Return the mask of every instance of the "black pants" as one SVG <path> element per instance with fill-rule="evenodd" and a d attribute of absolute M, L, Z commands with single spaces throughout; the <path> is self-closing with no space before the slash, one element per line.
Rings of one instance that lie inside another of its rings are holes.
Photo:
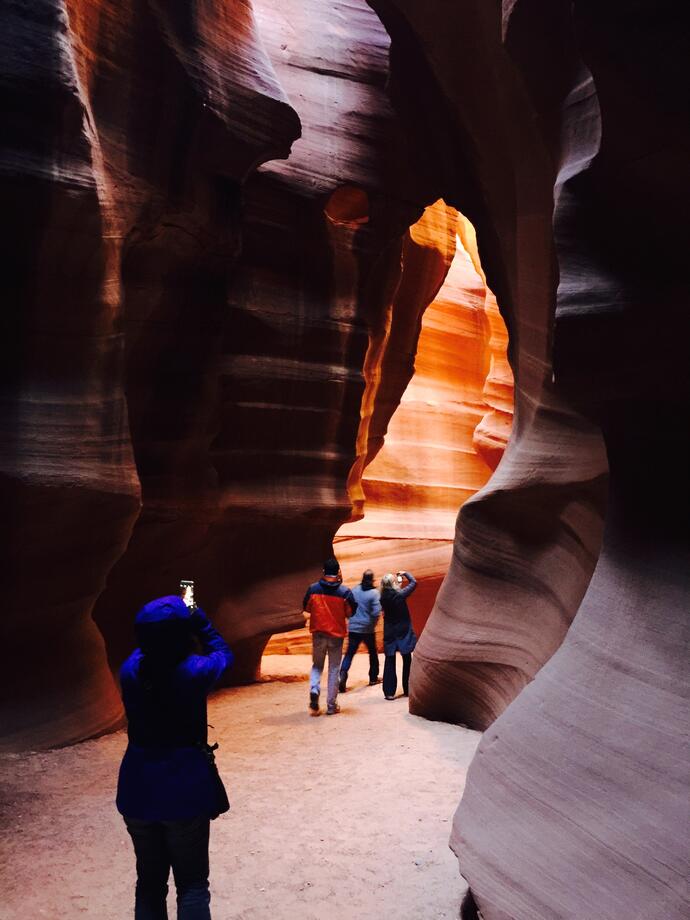
<path fill-rule="evenodd" d="M 397 690 L 396 653 L 392 655 L 386 655 L 385 658 L 383 678 L 383 692 L 385 696 L 394 696 Z M 401 656 L 403 660 L 402 683 L 404 695 L 408 695 L 409 691 L 409 678 L 412 656 L 412 652 Z"/>
<path fill-rule="evenodd" d="M 198 817 L 189 820 L 152 822 L 129 818 L 124 819 L 134 845 L 137 873 L 135 912 L 135 920 L 168 920 L 166 901 L 169 873 L 172 866 L 177 893 L 177 920 L 210 920 L 209 863 L 209 818 Z"/>
<path fill-rule="evenodd" d="M 341 675 L 346 675 L 350 668 L 354 656 L 362 642 L 364 642 L 369 654 L 369 682 L 378 680 L 379 672 L 379 662 L 375 635 L 372 633 L 362 633 L 350 632 L 348 635 L 348 642 L 347 649 L 340 668 Z"/>

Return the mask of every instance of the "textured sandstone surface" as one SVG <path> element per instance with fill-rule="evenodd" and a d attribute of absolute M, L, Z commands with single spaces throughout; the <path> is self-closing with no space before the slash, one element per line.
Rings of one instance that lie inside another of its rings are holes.
<path fill-rule="evenodd" d="M 351 509 L 346 483 L 357 452 L 366 355 L 382 328 L 400 282 L 403 238 L 431 199 L 411 171 L 386 91 L 389 36 L 365 0 L 294 2 L 122 3 L 43 0 L 3 11 L 3 85 L 11 103 L 1 172 L 15 232 L 5 281 L 11 307 L 3 321 L 14 347 L 7 363 L 1 486 L 10 515 L 10 617 L 4 625 L 10 664 L 4 675 L 2 722 L 7 747 L 64 743 L 114 726 L 122 714 L 111 674 L 132 646 L 132 614 L 147 598 L 174 590 L 180 577 L 192 577 L 238 654 L 233 680 L 253 679 L 267 636 L 299 622 L 298 597 Z M 409 299 L 409 351 L 388 379 L 387 404 L 379 408 L 383 430 L 408 381 L 422 305 Z M 58 643 L 35 652 L 40 688 L 24 665 L 27 636 L 40 627 Z M 422 253 L 417 265 L 427 279 L 439 273 L 435 253 Z"/>
<path fill-rule="evenodd" d="M 474 232 L 470 222 L 439 200 L 412 227 L 403 244 L 401 280 L 380 336 L 372 336 L 364 366 L 366 384 L 357 439 L 358 455 L 347 482 L 355 519 L 341 526 L 334 545 L 347 584 L 358 583 L 364 568 L 371 567 L 379 579 L 386 571 L 411 570 L 420 586 L 409 604 L 418 635 L 424 626 L 449 563 L 458 507 L 485 484 L 505 447 L 512 420 L 512 375 L 506 359 L 507 332 L 479 265 Z M 272 637 L 265 651 L 269 654 L 306 651 L 310 642 L 307 630 Z M 415 370 L 401 398 L 399 394 L 399 377 L 410 378 L 410 358 Z"/>
<path fill-rule="evenodd" d="M 238 251 L 237 185 L 249 168 L 269 156 L 286 155 L 300 128 L 257 37 L 249 4 L 201 4 L 185 15 L 183 5 L 42 0 L 38 3 L 6 6 L 2 13 L 2 86 L 8 105 L 0 167 L 5 209 L 13 229 L 3 281 L 8 308 L 2 316 L 6 352 L 0 466 L 3 507 L 9 509 L 8 617 L 3 618 L 3 641 L 7 656 L 0 699 L 3 745 L 64 743 L 113 726 L 121 716 L 120 703 L 92 612 L 106 634 L 113 663 L 131 639 L 130 619 L 141 594 L 132 585 L 167 587 L 179 576 L 180 557 L 204 536 L 213 507 L 214 476 L 206 449 L 215 432 L 215 402 L 209 392 L 209 370 L 218 347 L 228 272 Z M 148 541 L 135 521 L 158 519 L 159 531 Z M 128 548 L 139 552 L 136 567 L 113 568 Z M 102 603 L 107 578 L 114 601 Z"/>
<path fill-rule="evenodd" d="M 679 918 L 687 916 L 688 730 L 687 652 L 688 632 L 687 424 L 687 296 L 678 231 L 686 203 L 680 189 L 688 189 L 687 122 L 681 114 L 688 53 L 676 7 L 572 4 L 506 3 L 504 22 L 486 5 L 468 4 L 460 10 L 398 1 L 375 3 L 392 33 L 398 98 L 414 110 L 411 69 L 439 107 L 455 112 L 465 144 L 465 174 L 448 176 L 449 183 L 468 182 L 484 199 L 490 227 L 467 206 L 465 211 L 477 225 L 487 277 L 508 313 L 516 388 L 516 420 L 511 442 L 492 482 L 460 511 L 453 563 L 423 637 L 413 673 L 412 706 L 419 712 L 489 725 L 473 762 L 450 839 L 484 920 L 547 920 L 585 916 Z M 608 465 L 610 478 L 601 555 L 602 475 Z M 470 30 L 484 66 L 481 82 L 463 31 Z M 652 483 L 673 483 L 674 497 L 669 504 Z M 481 86 L 482 111 L 473 107 Z"/>
<path fill-rule="evenodd" d="M 685 233 L 688 209 L 687 35 L 677 3 L 570 2 L 445 0 L 208 0 L 202 2 L 40 0 L 6 6 L 0 15 L 1 83 L 6 105 L 0 179 L 11 236 L 6 250 L 0 496 L 8 512 L 7 613 L 3 618 L 2 746 L 12 749 L 67 743 L 117 725 L 121 712 L 112 673 L 132 643 L 131 616 L 140 603 L 191 576 L 239 654 L 235 680 L 252 679 L 268 635 L 299 624 L 298 600 L 342 521 L 355 518 L 337 546 L 349 581 L 368 563 L 397 569 L 400 559 L 424 579 L 412 616 L 424 618 L 451 550 L 449 518 L 461 500 L 450 565 L 414 658 L 411 709 L 415 713 L 486 729 L 454 824 L 452 843 L 484 920 L 549 920 L 592 915 L 680 920 L 690 909 L 682 883 L 686 865 L 688 531 L 688 300 Z M 511 375 L 502 354 L 506 341 L 489 288 L 495 294 L 510 334 L 509 359 L 515 378 L 515 419 L 507 449 Z M 465 256 L 452 262 L 458 228 Z"/>
<path fill-rule="evenodd" d="M 459 208 L 475 226 L 481 245 L 481 263 L 490 287 L 501 304 L 511 338 L 509 353 L 515 375 L 515 421 L 508 449 L 488 485 L 464 504 L 459 514 L 452 562 L 417 650 L 411 693 L 412 712 L 484 727 L 502 711 L 560 645 L 590 579 L 600 545 L 607 465 L 600 430 L 553 386 L 551 327 L 556 279 L 551 223 L 554 173 L 550 149 L 544 141 L 527 94 L 500 41 L 500 22 L 490 5 L 469 2 L 450 15 L 439 6 L 423 7 L 404 0 L 373 3 L 392 35 L 391 96 L 404 121 L 418 170 L 430 173 L 445 201 Z M 433 129 L 435 122 L 448 126 L 444 135 Z"/>

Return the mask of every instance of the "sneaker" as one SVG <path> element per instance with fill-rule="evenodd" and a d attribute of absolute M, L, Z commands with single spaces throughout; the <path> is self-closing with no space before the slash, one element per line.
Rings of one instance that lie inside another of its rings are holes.
<path fill-rule="evenodd" d="M 385 699 L 388 700 L 394 700 L 396 696 L 392 695 L 385 695 Z"/>
<path fill-rule="evenodd" d="M 339 692 L 344 693 L 347 691 L 347 672 L 341 672 L 339 679 Z"/>
<path fill-rule="evenodd" d="M 377 679 L 369 680 L 369 686 L 374 686 L 382 683 L 382 679 L 380 678 L 375 678 Z"/>
<path fill-rule="evenodd" d="M 319 694 L 315 692 L 310 692 L 310 699 L 309 706 L 310 710 L 316 714 L 320 713 L 319 712 Z"/>
<path fill-rule="evenodd" d="M 326 713 L 327 715 L 331 715 L 336 714 L 340 712 L 340 706 L 336 703 L 328 707 Z"/>

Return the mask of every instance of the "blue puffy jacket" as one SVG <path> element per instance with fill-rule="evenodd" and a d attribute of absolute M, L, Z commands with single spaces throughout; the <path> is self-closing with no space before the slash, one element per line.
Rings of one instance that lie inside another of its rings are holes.
<path fill-rule="evenodd" d="M 154 626 L 161 621 L 191 619 L 192 631 L 201 642 L 202 654 L 191 654 L 174 667 L 161 686 L 152 686 L 141 673 L 144 654 L 137 648 L 121 667 L 121 689 L 128 721 L 129 742 L 120 769 L 117 793 L 117 808 L 123 816 L 152 821 L 186 819 L 216 813 L 216 789 L 203 748 L 207 738 L 207 695 L 213 684 L 233 662 L 233 653 L 199 607 L 191 614 L 179 597 L 169 596 L 148 603 L 136 617 L 137 627 Z"/>
<path fill-rule="evenodd" d="M 349 632 L 364 634 L 375 632 L 376 623 L 381 612 L 380 594 L 376 588 L 363 588 L 360 583 L 351 590 L 357 604 L 356 612 L 349 619 Z"/>

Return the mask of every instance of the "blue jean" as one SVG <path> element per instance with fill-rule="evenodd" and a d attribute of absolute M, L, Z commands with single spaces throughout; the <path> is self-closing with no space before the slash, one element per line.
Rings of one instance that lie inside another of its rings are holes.
<path fill-rule="evenodd" d="M 328 669 L 327 702 L 329 708 L 335 706 L 338 693 L 338 681 L 342 652 L 343 638 L 315 631 L 312 635 L 312 667 L 310 675 L 310 692 L 320 694 L 320 683 L 325 661 L 326 653 L 328 654 Z"/>
<path fill-rule="evenodd" d="M 369 678 L 370 682 L 377 681 L 379 674 L 379 660 L 376 645 L 376 639 L 374 633 L 362 633 L 350 632 L 348 636 L 348 643 L 347 650 L 341 665 L 341 675 L 346 675 L 350 668 L 353 658 L 357 651 L 361 642 L 365 642 L 369 655 Z"/>
<path fill-rule="evenodd" d="M 396 654 L 395 652 L 391 655 L 385 655 L 384 663 L 383 684 L 383 691 L 385 696 L 394 696 L 397 689 Z M 401 655 L 403 661 L 402 678 L 403 692 L 406 697 L 409 693 L 409 679 L 412 657 L 412 653 Z"/>
<path fill-rule="evenodd" d="M 137 873 L 134 920 L 168 920 L 166 901 L 169 873 L 172 866 L 177 893 L 177 920 L 211 920 L 209 882 L 209 817 L 197 817 L 189 820 L 152 822 L 125 817 L 125 823 L 134 845 Z"/>

